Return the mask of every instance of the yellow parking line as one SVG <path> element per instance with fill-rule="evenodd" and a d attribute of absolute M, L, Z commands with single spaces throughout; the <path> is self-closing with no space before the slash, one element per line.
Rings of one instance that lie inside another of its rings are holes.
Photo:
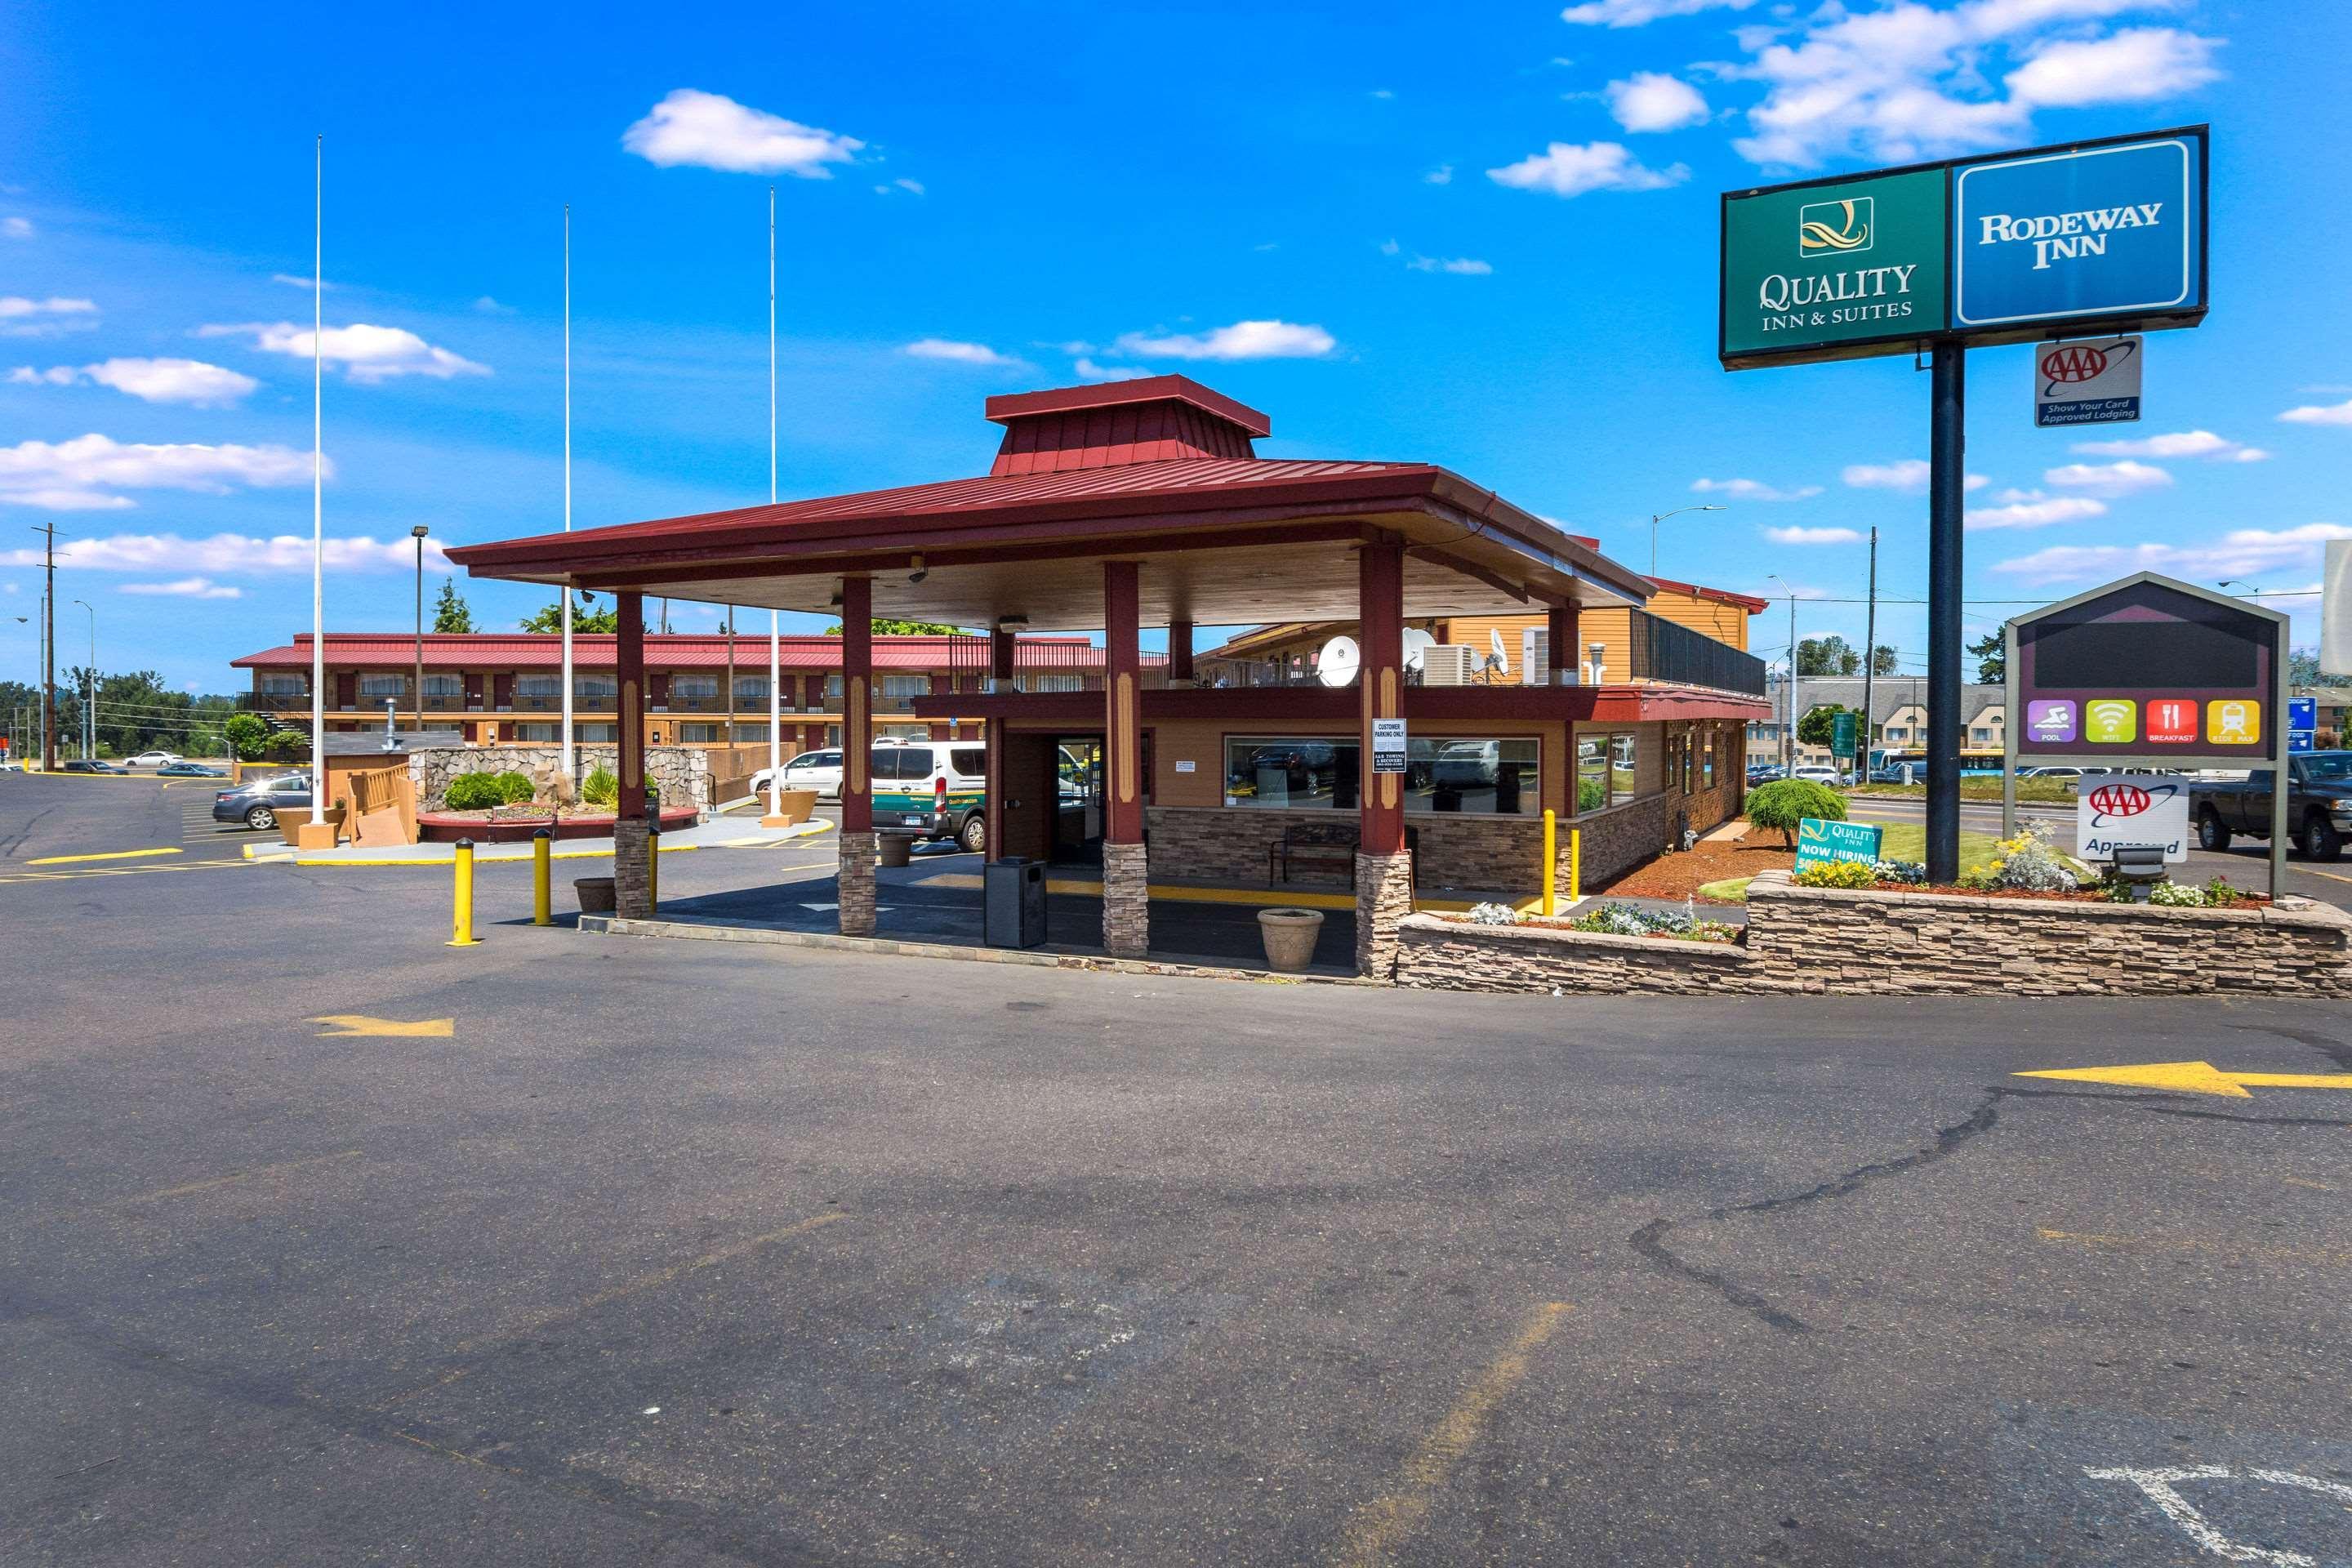
<path fill-rule="evenodd" d="M 30 866 L 40 866 L 80 862 L 125 859 L 182 854 L 182 850 L 176 847 L 150 847 L 131 850 L 38 858 L 22 863 Z"/>
<path fill-rule="evenodd" d="M 2319 870 L 2306 865 L 2289 868 L 2290 871 L 2325 878 L 2344 882 L 2352 882 L 2352 876 Z"/>
<path fill-rule="evenodd" d="M 1486 1367 L 1406 1461 L 1392 1489 L 1357 1509 L 1332 1561 L 1348 1568 L 1372 1568 L 1391 1561 L 1398 1548 L 1423 1523 L 1450 1473 L 1482 1436 L 1495 1408 L 1527 1374 L 1528 1356 L 1549 1338 L 1570 1307 L 1565 1302 L 1546 1302 L 1536 1309 L 1508 1349 Z"/>
<path fill-rule="evenodd" d="M 335 1153 L 264 1165 L 115 1200 L 105 1206 L 120 1206 L 131 1204 L 173 1198 L 257 1178 L 360 1156 L 362 1152 L 357 1148 Z"/>

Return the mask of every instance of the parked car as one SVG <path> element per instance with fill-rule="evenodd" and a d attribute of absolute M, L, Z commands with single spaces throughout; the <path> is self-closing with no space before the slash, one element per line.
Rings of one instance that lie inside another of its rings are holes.
<path fill-rule="evenodd" d="M 24 763 L 13 756 L 0 756 L 0 773 L 22 773 L 26 771 Z"/>
<path fill-rule="evenodd" d="M 969 742 L 909 742 L 875 745 L 871 753 L 873 815 L 877 827 L 915 828 L 925 840 L 952 839 L 970 853 L 985 849 L 985 747 Z"/>
<path fill-rule="evenodd" d="M 2075 766 L 2023 766 L 2017 771 L 2019 778 L 2079 779 L 2088 770 Z"/>
<path fill-rule="evenodd" d="M 312 803 L 310 775 L 306 773 L 294 773 L 250 781 L 216 795 L 213 816 L 215 821 L 241 824 L 258 832 L 277 828 L 281 813 L 295 810 L 308 811 Z"/>
<path fill-rule="evenodd" d="M 149 750 L 127 759 L 129 765 L 136 767 L 160 767 L 179 763 L 183 760 L 178 754 L 163 750 Z"/>
<path fill-rule="evenodd" d="M 1776 764 L 1759 764 L 1747 769 L 1746 782 L 1751 786 L 1759 784 L 1776 781 L 1785 776 L 1784 769 Z"/>
<path fill-rule="evenodd" d="M 1796 779 L 1835 787 L 1843 783 L 1843 775 L 1837 768 L 1826 765 L 1814 764 L 1797 766 L 1790 775 Z"/>
<path fill-rule="evenodd" d="M 782 788 L 798 790 L 815 789 L 822 800 L 838 801 L 843 771 L 842 755 L 839 748 L 805 752 L 790 759 L 783 767 Z M 771 771 L 763 768 L 753 774 L 750 787 L 754 795 L 765 794 L 771 786 Z"/>
<path fill-rule="evenodd" d="M 2337 750 L 2305 753 L 2290 758 L 2287 823 L 2294 845 L 2306 858 L 2329 862 L 2340 858 L 2347 837 L 2352 837 L 2352 751 Z M 2235 780 L 2196 780 L 2189 784 L 2190 816 L 2200 849 L 2226 851 L 2234 835 L 2267 839 L 2271 834 L 2274 770 L 2264 768 Z"/>
<path fill-rule="evenodd" d="M 58 771 L 63 773 L 90 774 L 127 774 L 129 770 L 123 766 L 100 760 L 84 759 L 69 759 L 60 763 Z"/>
<path fill-rule="evenodd" d="M 1433 763 L 1433 782 L 1437 786 L 1487 788 L 1496 785 L 1499 773 L 1500 742 L 1493 741 L 1455 741 L 1442 745 Z"/>
<path fill-rule="evenodd" d="M 158 766 L 156 772 L 158 776 L 170 777 L 226 777 L 226 769 L 205 764 L 175 760 Z"/>

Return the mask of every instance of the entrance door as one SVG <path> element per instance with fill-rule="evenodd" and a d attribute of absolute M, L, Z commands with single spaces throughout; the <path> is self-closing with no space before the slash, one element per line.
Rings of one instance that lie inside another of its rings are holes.
<path fill-rule="evenodd" d="M 1105 795 L 1104 745 L 1100 736 L 1058 737 L 1053 757 L 1057 804 L 1051 859 L 1097 865 L 1101 862 Z"/>

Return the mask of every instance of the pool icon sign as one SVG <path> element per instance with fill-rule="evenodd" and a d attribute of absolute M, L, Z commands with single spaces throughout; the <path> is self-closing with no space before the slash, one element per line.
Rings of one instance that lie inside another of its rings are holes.
<path fill-rule="evenodd" d="M 2074 742 L 2077 736 L 2075 703 L 2071 700 L 2032 700 L 2028 705 L 2027 731 L 2030 740 L 2047 743 Z"/>

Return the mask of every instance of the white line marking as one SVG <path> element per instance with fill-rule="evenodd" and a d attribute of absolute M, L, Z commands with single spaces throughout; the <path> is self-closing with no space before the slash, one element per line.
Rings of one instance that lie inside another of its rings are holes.
<path fill-rule="evenodd" d="M 2140 1489 L 2169 1520 L 2204 1551 L 2231 1562 L 2270 1563 L 2278 1568 L 2316 1568 L 2317 1559 L 2299 1552 L 2273 1550 L 2234 1542 L 2211 1525 L 2196 1507 L 2174 1489 L 2174 1482 L 2230 1479 L 2231 1471 L 2221 1465 L 2143 1469 L 2127 1468 L 2102 1468 L 2084 1467 L 2084 1476 L 2095 1479 L 2128 1481 Z M 2255 1472 L 2256 1476 L 2320 1488 L 2326 1485 L 2276 1472 Z"/>

